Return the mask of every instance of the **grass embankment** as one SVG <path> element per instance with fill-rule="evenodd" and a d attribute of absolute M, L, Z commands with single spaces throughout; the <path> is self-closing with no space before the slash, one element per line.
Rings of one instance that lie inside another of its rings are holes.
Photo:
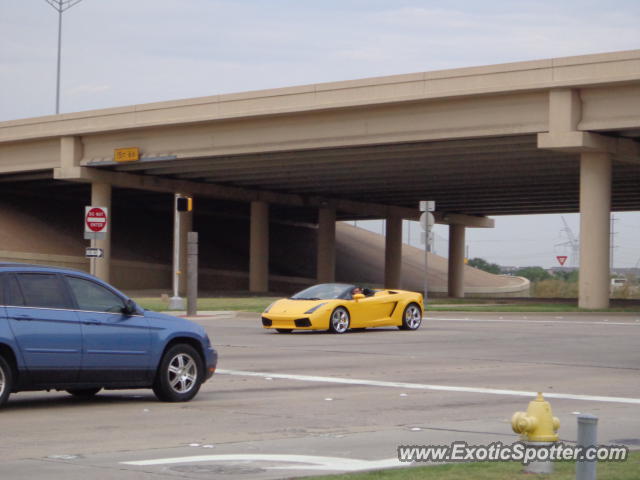
<path fill-rule="evenodd" d="M 537 475 L 522 473 L 522 465 L 516 462 L 502 462 L 498 463 L 482 462 L 475 463 L 451 464 L 386 470 L 362 473 L 313 477 L 305 477 L 309 480 L 457 480 L 461 479 L 470 480 L 575 480 L 575 462 L 555 462 L 555 472 L 550 475 Z M 640 451 L 632 452 L 626 462 L 599 462 L 597 466 L 597 480 L 638 480 L 640 469 Z"/>
<path fill-rule="evenodd" d="M 269 305 L 280 297 L 229 297 L 227 298 L 202 298 L 198 299 L 198 311 L 235 311 L 262 312 Z M 163 300 L 159 298 L 136 298 L 134 299 L 141 307 L 156 311 L 164 311 L 168 310 L 168 300 Z"/>
<path fill-rule="evenodd" d="M 569 300 L 565 302 L 559 302 L 519 301 L 511 303 L 491 303 L 495 300 L 487 299 L 450 299 L 437 298 L 428 300 L 427 312 L 451 311 L 470 312 L 523 313 L 565 313 L 591 311 L 578 308 L 575 300 Z M 261 312 L 269 305 L 280 297 L 239 297 L 199 298 L 198 303 L 198 311 L 236 311 Z M 168 300 L 146 297 L 148 298 L 135 298 L 136 302 L 145 308 L 156 311 L 166 311 L 168 307 Z M 630 307 L 617 307 L 598 311 L 605 312 L 617 312 L 640 313 L 640 308 L 636 306 Z"/>

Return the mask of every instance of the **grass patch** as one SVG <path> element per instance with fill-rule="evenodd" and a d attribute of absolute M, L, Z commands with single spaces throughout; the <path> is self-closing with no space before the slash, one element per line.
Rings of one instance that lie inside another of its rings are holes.
<path fill-rule="evenodd" d="M 573 303 L 495 303 L 495 300 L 485 299 L 472 299 L 430 299 L 427 308 L 427 312 L 447 311 L 471 312 L 520 313 L 547 313 L 554 312 L 563 313 L 593 311 L 580 309 Z M 281 297 L 257 297 L 231 297 L 199 298 L 198 303 L 198 311 L 235 311 L 262 312 L 269 305 Z M 145 297 L 133 298 L 141 307 L 156 311 L 168 311 L 168 299 Z M 615 307 L 604 310 L 596 310 L 600 312 L 619 312 L 636 313 L 640 312 L 640 307 Z"/>
<path fill-rule="evenodd" d="M 262 312 L 269 305 L 280 297 L 231 297 L 229 298 L 202 298 L 198 299 L 198 310 L 203 311 L 237 311 Z M 168 300 L 163 300 L 159 298 L 136 298 L 134 299 L 141 307 L 156 311 L 164 311 L 168 310 Z"/>
<path fill-rule="evenodd" d="M 551 313 L 555 312 L 560 313 L 583 312 L 603 312 L 636 313 L 640 312 L 639 307 L 618 307 L 596 310 L 584 309 L 580 308 L 576 305 L 552 303 L 548 304 L 534 303 L 536 304 L 503 304 L 481 305 L 450 304 L 446 305 L 428 304 L 426 311 L 433 311 L 487 312 L 503 313 Z"/>
<path fill-rule="evenodd" d="M 477 463 L 464 463 L 395 469 L 361 473 L 312 477 L 304 477 L 310 480 L 457 480 L 461 479 L 470 480 L 575 480 L 575 462 L 556 462 L 554 474 L 548 475 L 536 475 L 522 473 L 522 464 L 515 462 L 479 462 Z M 632 452 L 626 462 L 600 462 L 597 466 L 597 480 L 638 480 L 640 469 L 640 451 Z"/>

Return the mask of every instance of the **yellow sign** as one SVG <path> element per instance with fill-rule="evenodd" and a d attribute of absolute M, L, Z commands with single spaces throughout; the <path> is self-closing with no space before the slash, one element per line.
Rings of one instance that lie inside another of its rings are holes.
<path fill-rule="evenodd" d="M 127 162 L 138 161 L 140 157 L 139 152 L 139 148 L 135 147 L 129 148 L 122 148 L 114 150 L 114 162 Z"/>

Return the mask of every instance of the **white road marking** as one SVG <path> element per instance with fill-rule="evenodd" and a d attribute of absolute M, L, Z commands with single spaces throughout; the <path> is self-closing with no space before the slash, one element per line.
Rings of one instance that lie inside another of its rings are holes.
<path fill-rule="evenodd" d="M 331 470 L 336 471 L 355 471 L 387 468 L 408 465 L 395 458 L 374 461 L 347 458 L 299 455 L 259 454 L 228 454 L 224 455 L 205 455 L 154 459 L 137 461 L 119 462 L 122 464 L 136 466 L 148 466 L 208 462 L 276 462 L 289 464 L 293 463 L 299 465 L 286 465 L 266 467 L 272 469 Z"/>
<path fill-rule="evenodd" d="M 640 326 L 640 323 L 623 322 L 597 321 L 584 321 L 578 320 L 574 321 L 568 320 L 533 320 L 501 319 L 481 319 L 459 318 L 437 317 L 423 317 L 423 320 L 430 321 L 470 322 L 477 323 L 491 322 L 498 323 L 512 323 L 535 324 L 570 324 L 575 325 L 579 324 L 586 325 L 607 325 Z"/>
<path fill-rule="evenodd" d="M 369 380 L 335 377 L 328 377 L 288 374 L 268 373 L 220 369 L 216 371 L 218 374 L 239 376 L 262 377 L 268 376 L 272 378 L 312 382 L 330 383 L 406 389 L 421 390 L 447 391 L 452 392 L 485 394 L 528 397 L 535 397 L 538 392 L 472 387 L 437 385 Z M 640 404 L 640 399 L 636 398 L 584 395 L 564 393 L 543 392 L 546 398 L 566 399 L 584 401 L 631 404 Z"/>

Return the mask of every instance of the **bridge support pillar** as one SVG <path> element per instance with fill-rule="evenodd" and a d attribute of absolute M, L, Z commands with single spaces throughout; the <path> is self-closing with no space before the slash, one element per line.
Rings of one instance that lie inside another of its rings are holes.
<path fill-rule="evenodd" d="M 336 211 L 332 208 L 321 207 L 318 211 L 317 257 L 317 281 L 320 283 L 330 283 L 335 281 L 335 265 Z"/>
<path fill-rule="evenodd" d="M 608 153 L 585 152 L 581 154 L 580 175 L 580 261 L 579 284 L 579 307 L 591 309 L 609 308 L 609 300 L 610 222 L 612 158 Z"/>
<path fill-rule="evenodd" d="M 91 206 L 107 207 L 109 223 L 107 231 L 104 238 L 91 240 L 91 246 L 95 248 L 99 248 L 103 250 L 103 257 L 92 260 L 93 268 L 91 272 L 92 274 L 106 282 L 110 282 L 111 245 L 111 235 L 113 223 L 113 215 L 111 207 L 112 191 L 112 185 L 105 183 L 91 183 Z"/>
<path fill-rule="evenodd" d="M 465 246 L 465 226 L 457 224 L 449 224 L 449 245 L 448 268 L 448 296 L 455 298 L 464 298 L 464 268 Z"/>
<path fill-rule="evenodd" d="M 178 278 L 179 278 L 178 285 L 179 294 L 182 298 L 187 296 L 187 281 L 188 277 L 187 272 L 187 256 L 188 234 L 189 232 L 193 231 L 193 211 L 189 211 L 185 212 L 180 212 L 179 216 L 180 226 L 180 261 L 181 273 Z"/>
<path fill-rule="evenodd" d="M 385 253 L 385 279 L 384 284 L 385 288 L 394 289 L 400 288 L 402 256 L 402 217 L 396 216 L 389 216 L 386 220 Z"/>
<path fill-rule="evenodd" d="M 252 201 L 251 206 L 250 231 L 249 292 L 262 293 L 268 291 L 269 261 L 269 220 L 268 203 L 261 201 Z"/>

